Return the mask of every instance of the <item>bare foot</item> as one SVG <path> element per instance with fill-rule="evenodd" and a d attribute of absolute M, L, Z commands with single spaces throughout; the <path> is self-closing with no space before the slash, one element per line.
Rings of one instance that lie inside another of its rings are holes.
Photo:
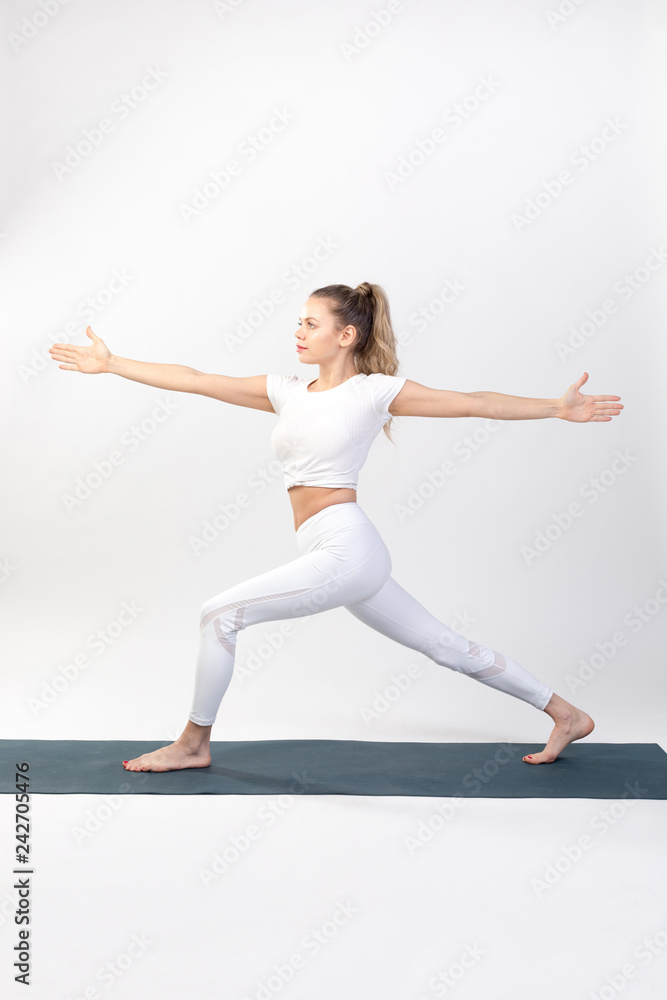
<path fill-rule="evenodd" d="M 211 762 L 210 750 L 207 745 L 199 749 L 189 749 L 177 741 L 172 744 L 123 763 L 126 770 L 135 771 L 154 771 L 161 772 L 176 769 L 183 769 L 209 766 Z"/>
<path fill-rule="evenodd" d="M 533 764 L 547 763 L 555 761 L 564 748 L 572 742 L 588 735 L 593 731 L 595 725 L 591 717 L 586 713 L 572 705 L 554 693 L 544 710 L 555 722 L 554 728 L 543 751 L 539 753 L 524 756 L 523 761 Z"/>
<path fill-rule="evenodd" d="M 212 726 L 201 726 L 188 720 L 184 731 L 174 743 L 123 763 L 126 770 L 137 771 L 154 771 L 161 772 L 176 769 L 183 769 L 209 766 L 211 762 L 210 745 L 210 737 Z"/>

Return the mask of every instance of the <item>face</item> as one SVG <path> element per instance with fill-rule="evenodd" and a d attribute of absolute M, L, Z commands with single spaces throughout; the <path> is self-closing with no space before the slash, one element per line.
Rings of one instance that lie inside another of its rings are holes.
<path fill-rule="evenodd" d="M 302 363 L 317 364 L 326 363 L 340 357 L 340 352 L 350 350 L 354 341 L 356 332 L 352 325 L 340 330 L 336 330 L 335 319 L 324 298 L 310 297 L 302 308 L 295 337 L 297 353 Z"/>

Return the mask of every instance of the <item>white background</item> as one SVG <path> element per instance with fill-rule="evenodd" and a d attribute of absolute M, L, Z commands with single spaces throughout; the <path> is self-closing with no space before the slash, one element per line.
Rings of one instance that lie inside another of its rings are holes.
<path fill-rule="evenodd" d="M 272 371 L 305 374 L 293 350 L 297 318 L 312 289 L 331 283 L 379 282 L 389 296 L 403 375 L 429 386 L 557 398 L 586 370 L 585 392 L 619 394 L 625 409 L 610 422 L 396 419 L 393 446 L 381 433 L 360 476 L 358 499 L 391 549 L 394 577 L 446 624 L 512 657 L 595 718 L 597 742 L 665 742 L 665 621 L 664 322 L 667 246 L 664 187 L 665 10 L 658 2 L 525 2 L 281 3 L 92 2 L 3 4 L 4 170 L 1 233 L 3 310 L 2 731 L 4 738 L 173 740 L 188 719 L 201 603 L 227 587 L 296 557 L 291 507 L 268 440 L 275 416 L 119 379 L 62 371 L 47 352 L 53 342 L 85 343 L 88 322 L 116 355 L 242 376 Z M 468 944 L 485 952 L 446 995 L 581 998 L 614 989 L 644 999 L 663 995 L 667 950 L 645 961 L 633 949 L 667 928 L 667 914 L 652 892 L 663 803 L 617 803 L 614 824 L 593 823 L 607 803 L 590 800 L 467 800 L 424 849 L 410 854 L 403 841 L 447 799 L 297 797 L 269 824 L 265 796 L 157 797 L 38 796 L 33 801 L 35 853 L 33 997 L 230 997 L 284 997 L 415 998 L 445 995 L 433 977 L 455 966 Z M 548 716 L 445 669 L 368 629 L 341 608 L 290 623 L 268 623 L 238 634 L 236 673 L 219 712 L 213 740 L 316 738 L 376 740 L 547 742 Z M 4 798 L 0 979 L 12 989 L 11 798 Z M 254 822 L 263 836 L 207 890 L 198 872 Z M 593 846 L 542 895 L 530 882 L 593 828 Z M 300 943 L 347 899 L 358 911 L 316 955 Z M 154 942 L 109 986 L 97 970 L 125 952 L 133 932 Z M 265 986 L 277 966 L 299 951 L 307 960 L 288 982 Z M 412 663 L 419 675 L 398 699 L 391 684 Z M 210 179 L 233 160 L 241 167 L 225 186 Z M 81 841 L 86 818 L 101 810 L 101 826 Z M 449 458 L 457 471 L 434 488 L 437 471 Z M 634 963 L 636 976 L 614 981 L 624 963 Z M 255 135 L 262 147 L 251 160 L 244 151 Z"/>

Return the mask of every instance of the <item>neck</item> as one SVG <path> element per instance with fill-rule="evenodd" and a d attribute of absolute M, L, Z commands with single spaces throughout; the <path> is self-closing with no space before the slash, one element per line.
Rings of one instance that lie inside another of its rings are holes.
<path fill-rule="evenodd" d="M 347 366 L 339 370 L 338 368 L 332 367 L 331 368 L 320 365 L 320 369 L 317 378 L 318 385 L 323 389 L 332 388 L 342 383 L 359 374 L 355 368 Z"/>

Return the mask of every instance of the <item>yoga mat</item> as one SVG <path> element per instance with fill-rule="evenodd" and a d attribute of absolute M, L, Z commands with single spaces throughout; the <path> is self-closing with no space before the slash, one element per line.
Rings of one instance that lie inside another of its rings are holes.
<path fill-rule="evenodd" d="M 166 772 L 127 772 L 121 763 L 164 745 L 157 741 L 0 740 L 0 792 L 11 794 L 16 791 L 16 764 L 29 763 L 27 787 L 31 793 L 64 794 L 315 794 L 472 797 L 667 799 L 667 754 L 655 743 L 571 743 L 554 763 L 535 765 L 524 763 L 522 757 L 539 749 L 534 743 L 456 743 L 296 740 L 235 741 L 211 742 L 212 762 L 209 767 Z"/>

